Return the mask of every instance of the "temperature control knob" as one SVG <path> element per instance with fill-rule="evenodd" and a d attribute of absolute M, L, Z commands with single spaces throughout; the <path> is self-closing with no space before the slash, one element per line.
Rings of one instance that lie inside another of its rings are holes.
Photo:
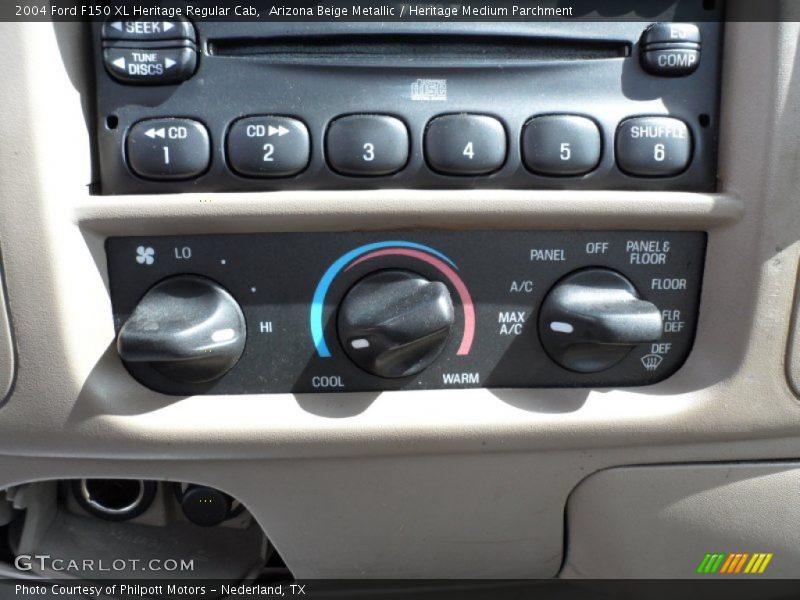
<path fill-rule="evenodd" d="M 386 378 L 399 378 L 417 374 L 434 362 L 446 345 L 454 320 L 454 310 L 449 291 L 443 283 L 430 281 L 413 272 L 401 270 L 388 270 L 374 273 L 367 276 L 350 289 L 339 309 L 338 326 L 340 341 L 351 360 L 367 372 Z"/>
<path fill-rule="evenodd" d="M 621 274 L 608 269 L 592 268 L 572 273 L 562 280 L 550 291 L 541 308 L 539 320 L 540 339 L 548 355 L 564 368 L 581 373 L 592 373 L 606 370 L 619 362 L 638 344 L 656 341 L 662 336 L 663 325 L 659 309 L 652 303 L 641 299 L 633 284 Z"/>
<path fill-rule="evenodd" d="M 119 332 L 117 348 L 122 359 L 132 367 L 144 362 L 170 380 L 188 383 L 206 383 L 220 378 L 234 366 L 243 352 L 246 338 L 245 320 L 239 305 L 227 291 L 213 281 L 198 276 L 182 275 L 167 279 L 157 284 L 146 293 Z"/>

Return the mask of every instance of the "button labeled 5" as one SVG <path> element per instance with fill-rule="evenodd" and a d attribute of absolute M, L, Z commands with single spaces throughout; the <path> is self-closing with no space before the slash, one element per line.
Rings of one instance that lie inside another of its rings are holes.
<path fill-rule="evenodd" d="M 595 169 L 601 157 L 601 138 L 598 126 L 589 118 L 572 115 L 547 115 L 533 118 L 524 127 L 522 137 L 522 151 L 524 163 L 528 169 L 537 174 L 560 176 L 573 176 L 585 174 Z"/>

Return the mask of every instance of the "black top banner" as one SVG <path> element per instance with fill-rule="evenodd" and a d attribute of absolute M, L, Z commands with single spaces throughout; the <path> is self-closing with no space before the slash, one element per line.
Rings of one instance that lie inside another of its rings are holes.
<path fill-rule="evenodd" d="M 453 1 L 321 0 L 279 2 L 274 0 L 73 0 L 1 0 L 0 5 L 0 21 L 86 21 L 114 19 L 162 20 L 184 18 L 196 21 L 317 22 L 500 22 L 651 21 L 655 19 L 679 21 L 717 21 L 722 19 L 740 21 L 781 21 L 800 20 L 800 3 L 796 0 L 656 0 L 469 0 Z"/>

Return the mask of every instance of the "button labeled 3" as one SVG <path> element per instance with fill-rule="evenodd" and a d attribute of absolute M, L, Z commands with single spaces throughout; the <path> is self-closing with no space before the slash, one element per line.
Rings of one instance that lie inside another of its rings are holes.
<path fill-rule="evenodd" d="M 208 132 L 203 124 L 193 120 L 174 118 L 143 120 L 133 126 L 127 136 L 127 157 L 131 170 L 140 177 L 159 180 L 186 179 L 200 175 L 207 169 L 210 162 L 210 144 Z"/>
<path fill-rule="evenodd" d="M 231 126 L 227 138 L 227 154 L 231 169 L 242 175 L 257 177 L 286 177 L 294 175 L 304 170 L 308 164 L 310 156 L 310 140 L 308 130 L 304 123 L 296 119 L 276 116 L 243 117 Z"/>
<path fill-rule="evenodd" d="M 383 176 L 392 174 L 402 169 L 407 164 L 409 153 L 409 135 L 405 124 L 397 118 L 384 115 L 353 115 L 339 118 L 332 122 L 326 135 L 326 149 L 327 159 L 332 169 L 342 174 L 358 176 Z"/>

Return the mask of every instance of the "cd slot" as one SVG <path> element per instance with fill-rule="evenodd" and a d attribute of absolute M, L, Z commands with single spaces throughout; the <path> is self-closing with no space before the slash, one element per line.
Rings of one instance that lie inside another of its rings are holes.
<path fill-rule="evenodd" d="M 630 44 L 618 41 L 520 37 L 514 36 L 458 36 L 410 35 L 369 35 L 356 38 L 352 36 L 317 36 L 261 38 L 226 38 L 208 40 L 208 52 L 214 56 L 256 58 L 274 64 L 359 66 L 366 65 L 377 65 L 389 67 L 422 66 L 466 66 L 519 65 L 547 61 L 597 60 L 622 58 L 630 55 Z"/>

